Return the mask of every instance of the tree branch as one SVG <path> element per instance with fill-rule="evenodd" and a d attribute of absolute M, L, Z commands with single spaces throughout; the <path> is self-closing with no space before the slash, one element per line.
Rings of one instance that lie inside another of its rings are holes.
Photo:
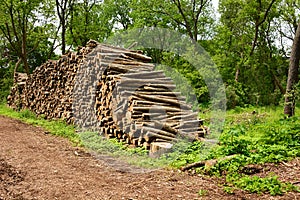
<path fill-rule="evenodd" d="M 9 12 L 12 24 L 12 29 L 15 35 L 17 42 L 21 41 L 20 40 L 17 33 L 15 24 L 13 11 L 13 7 L 12 2 L 9 8 Z M 18 13 L 19 15 L 19 12 Z"/>
<path fill-rule="evenodd" d="M 62 17 L 61 14 L 60 9 L 62 9 L 58 0 L 56 0 L 56 5 L 58 17 L 60 18 L 61 21 Z"/>
<path fill-rule="evenodd" d="M 198 26 L 197 24 L 199 20 L 200 14 L 201 14 L 204 7 L 208 1 L 208 0 L 205 1 L 201 0 L 200 8 L 199 9 L 196 14 L 196 16 L 194 20 L 194 28 L 195 34 L 194 38 L 195 37 L 194 39 L 197 41 L 198 30 Z M 194 16 L 194 13 L 193 14 Z"/>
<path fill-rule="evenodd" d="M 177 4 L 175 0 L 172 0 L 173 2 L 177 7 L 185 23 L 185 26 L 189 35 L 191 38 L 192 39 L 194 39 L 193 33 L 192 33 L 190 25 L 182 9 L 182 7 L 180 1 L 181 0 L 177 0 Z"/>
<path fill-rule="evenodd" d="M 6 29 L 5 31 L 3 27 L 0 27 L 1 30 L 5 37 L 8 41 L 14 50 L 17 51 L 20 49 L 16 48 L 15 44 L 12 42 L 12 39 L 10 33 L 9 27 L 7 23 L 5 23 L 5 27 Z"/>
<path fill-rule="evenodd" d="M 272 0 L 272 1 L 269 5 L 266 11 L 265 11 L 263 19 L 260 22 L 260 18 L 259 16 L 256 22 L 255 29 L 255 35 L 254 40 L 252 46 L 251 53 L 250 51 L 250 56 L 252 56 L 254 52 L 254 48 L 255 49 L 258 37 L 259 27 L 266 21 L 268 14 L 271 9 L 272 5 L 274 4 L 276 0 Z M 262 5 L 261 2 L 260 0 L 260 2 L 260 9 Z"/>
<path fill-rule="evenodd" d="M 17 68 L 18 68 L 22 60 L 23 59 L 19 58 L 15 66 L 14 71 L 14 79 L 16 76 Z"/>
<path fill-rule="evenodd" d="M 178 24 L 183 26 L 186 27 L 186 25 L 180 21 L 174 18 L 173 15 L 170 14 L 166 12 L 162 11 L 157 11 L 152 9 L 151 11 L 154 12 L 166 15 L 168 16 Z"/>
<path fill-rule="evenodd" d="M 267 18 L 268 14 L 271 9 L 272 5 L 274 4 L 276 0 L 272 0 L 272 1 L 265 12 L 264 16 L 262 20 L 258 25 L 259 26 L 265 22 Z"/>

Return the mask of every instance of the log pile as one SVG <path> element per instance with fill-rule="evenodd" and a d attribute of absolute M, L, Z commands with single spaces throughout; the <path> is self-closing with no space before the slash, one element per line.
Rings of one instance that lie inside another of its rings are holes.
<path fill-rule="evenodd" d="M 175 85 L 171 79 L 165 77 L 163 71 L 143 71 L 141 72 L 130 72 L 116 78 L 117 79 L 116 88 L 113 93 L 114 98 L 111 102 L 112 114 L 113 112 L 112 119 L 114 123 L 114 127 L 106 130 L 110 137 L 118 137 L 121 141 L 125 141 L 129 144 L 133 144 L 137 146 L 144 146 L 149 149 L 153 144 L 165 142 L 176 142 L 180 138 L 184 138 L 190 140 L 204 136 L 204 130 L 202 127 L 202 121 L 197 119 L 197 113 L 193 113 L 190 106 L 186 104 L 184 97 L 180 96 L 180 93 L 173 92 Z"/>
<path fill-rule="evenodd" d="M 62 119 L 71 124 L 73 119 L 72 114 L 72 95 L 75 78 L 77 71 L 85 56 L 93 50 L 97 43 L 89 43 L 86 47 L 80 48 L 75 52 L 70 52 L 63 56 L 58 60 L 49 60 L 34 70 L 34 71 L 25 81 L 19 82 L 19 80 L 15 79 L 16 85 L 15 83 L 8 98 L 8 105 L 14 108 L 18 107 L 24 109 L 29 109 L 38 115 L 42 115 L 47 119 Z M 19 101 L 14 101 L 15 97 L 14 88 L 18 86 L 21 82 L 23 86 L 21 98 Z"/>
<path fill-rule="evenodd" d="M 24 89 L 26 85 L 26 80 L 27 82 L 28 77 L 26 73 L 20 73 L 16 72 L 14 75 L 14 81 L 13 86 L 11 89 L 10 94 L 12 94 L 7 97 L 8 104 L 13 108 L 17 110 L 19 110 L 24 106 L 23 103 L 25 100 L 26 99 Z"/>
<path fill-rule="evenodd" d="M 144 62 L 152 60 L 150 58 L 139 53 L 119 48 L 113 48 L 110 46 L 102 45 L 98 45 L 88 56 L 83 63 L 77 73 L 73 96 L 74 96 L 74 100 L 73 105 L 75 124 L 83 129 L 92 130 L 97 130 L 101 131 L 113 124 L 112 123 L 112 112 L 110 104 L 113 99 L 112 93 L 115 88 L 116 80 L 112 77 L 132 71 L 153 70 L 153 65 L 147 64 Z"/>
<path fill-rule="evenodd" d="M 154 71 L 154 65 L 150 63 L 151 58 L 141 54 L 141 52 L 100 44 L 91 40 L 86 47 L 82 47 L 76 52 L 66 54 L 57 61 L 49 61 L 38 68 L 28 77 L 20 78 L 12 89 L 11 94 L 8 98 L 8 104 L 12 107 L 27 108 L 38 114 L 50 119 L 62 118 L 69 123 L 73 123 L 82 129 L 98 131 L 109 138 L 117 138 L 121 141 L 137 146 L 143 146 L 153 151 L 157 151 L 163 146 L 168 146 L 182 137 L 190 141 L 204 136 L 205 131 L 202 122 L 192 110 L 183 97 L 177 92 L 173 92 L 176 86 L 172 80 L 166 77 L 163 71 Z M 19 96 L 15 91 L 22 86 Z"/>

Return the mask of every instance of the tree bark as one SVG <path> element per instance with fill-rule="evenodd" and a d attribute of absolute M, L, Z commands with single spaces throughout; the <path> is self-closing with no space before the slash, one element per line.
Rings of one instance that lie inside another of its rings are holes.
<path fill-rule="evenodd" d="M 291 54 L 288 75 L 286 92 L 285 97 L 285 101 L 284 114 L 286 114 L 289 116 L 293 116 L 295 113 L 295 94 L 294 87 L 298 82 L 299 79 L 298 76 L 300 53 L 300 21 L 294 38 Z"/>
<path fill-rule="evenodd" d="M 25 25 L 23 28 L 24 29 L 22 35 L 22 53 L 21 58 L 22 58 L 25 71 L 27 74 L 28 75 L 30 74 L 29 70 L 29 66 L 27 58 L 27 50 L 26 46 L 27 42 L 27 33 L 25 29 Z"/>
<path fill-rule="evenodd" d="M 66 38 L 65 40 L 66 32 L 66 27 L 65 20 L 64 20 L 60 23 L 62 23 L 62 30 L 61 34 L 62 40 L 62 46 L 61 51 L 62 49 L 62 54 L 63 56 L 66 52 Z"/>

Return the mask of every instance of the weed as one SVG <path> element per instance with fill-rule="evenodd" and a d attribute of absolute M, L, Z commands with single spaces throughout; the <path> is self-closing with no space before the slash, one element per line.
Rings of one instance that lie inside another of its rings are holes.
<path fill-rule="evenodd" d="M 176 158 L 180 156 L 182 152 L 186 150 L 186 142 L 178 143 L 174 145 L 173 151 L 163 155 L 157 158 L 155 157 L 149 157 L 149 151 L 142 147 L 138 147 L 134 148 L 128 146 L 121 142 L 116 139 L 112 139 L 108 140 L 102 137 L 97 133 L 93 132 L 84 132 L 79 134 L 83 145 L 90 150 L 99 154 L 103 154 L 112 156 L 124 161 L 130 164 L 147 168 L 154 168 L 168 167 Z"/>
<path fill-rule="evenodd" d="M 234 188 L 229 186 L 225 186 L 223 189 L 226 193 L 230 194 L 234 194 Z"/>
<path fill-rule="evenodd" d="M 208 191 L 204 189 L 201 189 L 198 191 L 198 195 L 201 196 L 206 196 L 208 193 Z"/>

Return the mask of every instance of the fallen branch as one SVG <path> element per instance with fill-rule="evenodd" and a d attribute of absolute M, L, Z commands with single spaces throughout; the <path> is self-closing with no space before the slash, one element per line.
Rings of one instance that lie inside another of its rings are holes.
<path fill-rule="evenodd" d="M 237 156 L 239 154 L 235 154 L 233 155 L 225 156 L 225 157 L 218 159 L 216 159 L 201 161 L 189 164 L 183 167 L 181 167 L 181 171 L 185 171 L 190 169 L 195 168 L 206 166 L 207 167 L 211 167 L 217 164 L 217 163 L 222 161 L 231 159 Z"/>
<path fill-rule="evenodd" d="M 292 185 L 296 185 L 300 184 L 300 181 L 296 181 L 298 182 L 293 182 Z"/>

